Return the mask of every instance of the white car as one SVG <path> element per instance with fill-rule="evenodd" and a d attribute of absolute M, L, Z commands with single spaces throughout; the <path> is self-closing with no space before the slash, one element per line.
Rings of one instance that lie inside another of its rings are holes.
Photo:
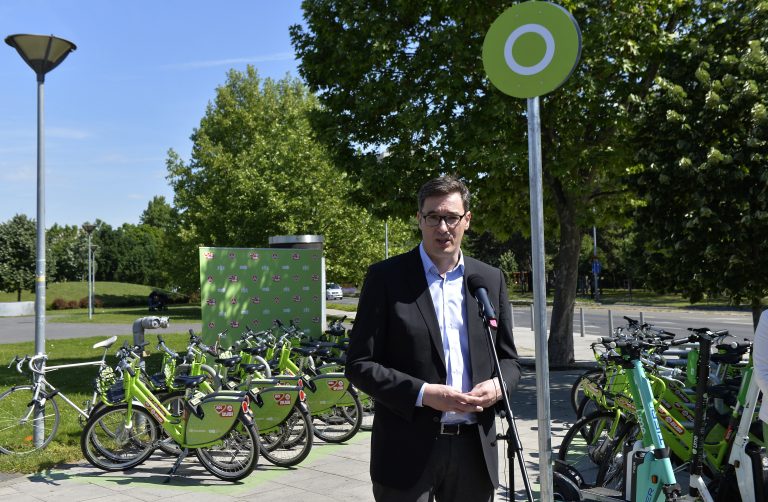
<path fill-rule="evenodd" d="M 343 292 L 341 286 L 335 283 L 326 283 L 326 299 L 328 300 L 343 299 Z"/>

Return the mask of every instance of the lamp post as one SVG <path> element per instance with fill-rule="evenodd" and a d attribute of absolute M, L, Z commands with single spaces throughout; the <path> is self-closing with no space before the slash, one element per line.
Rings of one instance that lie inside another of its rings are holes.
<path fill-rule="evenodd" d="M 88 239 L 88 306 L 89 320 L 91 320 L 93 315 L 93 291 L 94 273 L 92 264 L 93 260 L 91 241 L 92 234 L 96 227 L 96 225 L 90 224 L 83 224 L 82 226 L 83 230 L 87 233 Z"/>
<path fill-rule="evenodd" d="M 44 35 L 15 34 L 5 38 L 5 42 L 16 50 L 37 75 L 37 207 L 36 228 L 37 232 L 36 255 L 35 300 L 35 350 L 37 354 L 45 354 L 46 259 L 45 222 L 45 197 L 43 115 L 43 94 L 45 74 L 57 67 L 76 47 L 73 43 L 57 37 Z M 35 446 L 42 445 L 44 433 L 44 409 L 38 405 L 35 414 L 33 438 Z M 35 374 L 35 380 L 39 380 L 39 375 Z"/>

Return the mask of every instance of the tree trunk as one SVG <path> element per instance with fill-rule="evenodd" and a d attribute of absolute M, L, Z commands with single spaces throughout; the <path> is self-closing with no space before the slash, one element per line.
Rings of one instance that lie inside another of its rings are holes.
<path fill-rule="evenodd" d="M 580 229 L 576 222 L 574 209 L 566 200 L 566 204 L 557 203 L 560 228 L 559 248 L 556 263 L 557 271 L 553 306 L 548 344 L 549 354 L 549 364 L 551 368 L 559 368 L 572 366 L 574 362 L 573 315 L 578 277 L 578 263 L 582 237 Z"/>
<path fill-rule="evenodd" d="M 21 300 L 22 289 L 20 287 L 17 291 L 17 302 L 20 302 Z"/>
<path fill-rule="evenodd" d="M 751 307 L 753 322 L 753 328 L 756 329 L 761 316 L 763 310 L 762 299 L 759 297 L 753 297 L 751 300 Z"/>

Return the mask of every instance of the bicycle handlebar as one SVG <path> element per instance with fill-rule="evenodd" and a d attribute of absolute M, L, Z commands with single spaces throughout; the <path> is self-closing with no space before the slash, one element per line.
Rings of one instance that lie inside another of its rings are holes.
<path fill-rule="evenodd" d="M 158 343 L 157 348 L 164 351 L 165 352 L 171 357 L 175 359 L 181 359 L 181 358 L 178 353 L 177 353 L 172 350 L 166 345 L 164 340 L 161 335 L 157 335 L 158 341 Z"/>

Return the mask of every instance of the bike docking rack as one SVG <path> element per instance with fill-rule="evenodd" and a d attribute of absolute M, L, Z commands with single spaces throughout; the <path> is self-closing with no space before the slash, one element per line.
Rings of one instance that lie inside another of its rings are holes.
<path fill-rule="evenodd" d="M 167 328 L 169 324 L 169 317 L 151 316 L 146 316 L 135 320 L 132 326 L 133 340 L 134 347 L 143 345 L 145 341 L 144 332 L 145 329 Z"/>
<path fill-rule="evenodd" d="M 627 388 L 631 391 L 633 405 L 623 406 L 616 397 L 616 406 L 597 403 L 605 409 L 580 418 L 566 436 L 564 444 L 575 445 L 573 457 L 567 459 L 561 448 L 560 459 L 555 462 L 555 487 L 561 501 L 580 502 L 584 500 L 663 502 L 741 500 L 751 502 L 767 500 L 768 468 L 763 440 L 752 428 L 759 390 L 753 380 L 751 362 L 741 366 L 742 357 L 753 345 L 747 341 L 727 339 L 728 331 L 712 331 L 707 328 L 687 328 L 691 333 L 684 338 L 675 338 L 674 334 L 657 330 L 647 334 L 639 333 L 624 337 L 620 327 L 616 336 L 597 341 L 609 350 L 603 356 L 628 372 Z M 657 372 L 656 364 L 647 353 L 665 353 L 668 348 L 692 345 L 687 373 L 675 368 L 676 374 L 687 374 L 690 392 L 685 392 L 691 399 L 674 400 L 667 395 Z M 677 470 L 665 474 L 670 458 L 676 458 L 681 468 L 688 464 L 688 489 L 686 494 L 675 477 Z M 738 386 L 724 377 L 730 373 L 728 365 L 743 367 Z M 680 411 L 684 406 L 693 411 L 681 414 L 693 422 L 676 422 L 671 406 Z M 610 424 L 611 416 L 635 416 L 615 430 Z M 586 446 L 570 442 L 580 434 L 586 441 Z M 722 402 L 725 396 L 733 397 L 733 403 Z M 639 432 L 632 432 L 632 422 L 639 426 Z M 615 388 L 604 390 L 619 396 Z M 723 405 L 732 408 L 725 412 L 719 410 Z M 579 459 L 592 460 L 582 464 Z M 728 413 L 727 424 L 722 421 Z"/>

